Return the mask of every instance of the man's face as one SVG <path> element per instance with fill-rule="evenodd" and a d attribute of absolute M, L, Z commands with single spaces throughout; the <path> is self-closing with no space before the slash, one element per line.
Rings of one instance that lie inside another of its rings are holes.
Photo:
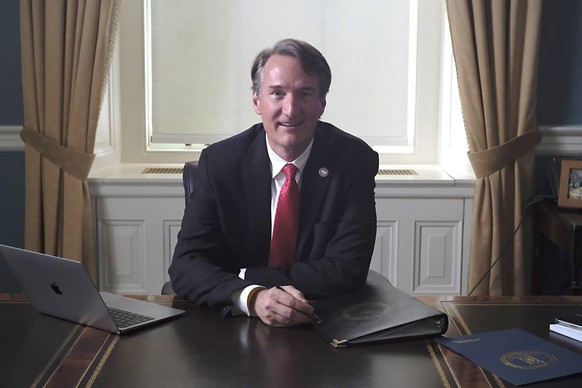
<path fill-rule="evenodd" d="M 288 161 L 296 159 L 306 149 L 314 135 L 316 123 L 324 111 L 326 103 L 325 98 L 320 97 L 320 91 L 317 77 L 308 75 L 304 73 L 298 60 L 290 56 L 272 55 L 265 64 L 261 89 L 261 96 L 253 94 L 253 103 L 255 111 L 261 116 L 270 146 L 279 156 Z"/>

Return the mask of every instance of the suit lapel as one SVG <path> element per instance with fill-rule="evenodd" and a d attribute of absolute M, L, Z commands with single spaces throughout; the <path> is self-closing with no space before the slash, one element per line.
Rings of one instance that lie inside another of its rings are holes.
<path fill-rule="evenodd" d="M 247 205 L 249 227 L 252 231 L 251 236 L 256 243 L 257 250 L 256 265 L 265 265 L 268 259 L 270 241 L 271 227 L 270 223 L 271 219 L 270 213 L 271 193 L 271 180 L 270 163 L 266 149 L 265 133 L 263 131 L 256 139 L 249 149 L 246 159 L 242 161 L 241 169 L 243 180 L 244 197 Z"/>
<path fill-rule="evenodd" d="M 300 213 L 298 237 L 298 245 L 297 254 L 303 257 L 304 255 L 303 251 L 308 238 L 318 217 L 328 190 L 330 181 L 335 172 L 335 165 L 332 157 L 333 152 L 328 143 L 327 139 L 323 138 L 316 129 L 314 141 L 310 156 L 303 171 L 300 202 Z"/>

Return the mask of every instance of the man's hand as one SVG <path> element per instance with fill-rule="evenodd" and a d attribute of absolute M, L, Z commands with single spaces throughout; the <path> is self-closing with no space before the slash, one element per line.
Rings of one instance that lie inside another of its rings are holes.
<path fill-rule="evenodd" d="M 286 327 L 312 322 L 309 314 L 313 313 L 314 309 L 303 296 L 302 292 L 291 286 L 283 286 L 284 290 L 278 289 L 276 287 L 259 291 L 250 302 L 249 309 L 252 315 L 259 317 L 264 323 L 270 326 L 281 327 Z"/>

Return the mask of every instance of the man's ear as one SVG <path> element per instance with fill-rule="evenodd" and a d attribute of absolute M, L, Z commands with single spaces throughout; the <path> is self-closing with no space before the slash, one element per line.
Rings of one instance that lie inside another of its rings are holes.
<path fill-rule="evenodd" d="M 323 114 L 325 110 L 326 104 L 326 97 L 322 98 L 320 104 L 320 109 L 319 116 L 320 118 Z"/>
<path fill-rule="evenodd" d="M 255 93 L 253 91 L 253 107 L 256 113 L 260 115 L 261 114 L 260 105 L 260 100 L 259 96 Z"/>

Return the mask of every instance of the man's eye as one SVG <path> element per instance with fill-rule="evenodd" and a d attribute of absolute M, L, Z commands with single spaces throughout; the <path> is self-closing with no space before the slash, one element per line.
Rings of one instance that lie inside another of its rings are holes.
<path fill-rule="evenodd" d="M 276 90 L 272 91 L 271 95 L 276 96 L 274 97 L 279 97 L 284 95 L 285 94 L 281 91 L 279 90 Z"/>

